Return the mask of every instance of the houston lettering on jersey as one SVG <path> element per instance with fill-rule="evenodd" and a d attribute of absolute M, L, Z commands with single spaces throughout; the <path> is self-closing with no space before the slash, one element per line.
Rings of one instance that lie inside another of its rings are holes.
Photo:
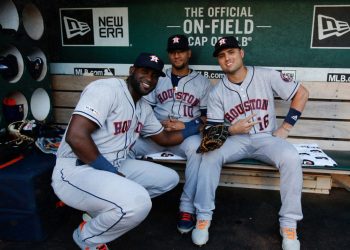
<path fill-rule="evenodd" d="M 235 119 L 246 112 L 256 110 L 267 110 L 268 106 L 268 99 L 252 99 L 247 101 L 246 101 L 233 107 L 227 112 L 225 114 L 225 119 L 232 123 Z"/>
<path fill-rule="evenodd" d="M 129 129 L 131 125 L 131 120 L 128 120 L 124 121 L 114 122 L 115 131 L 114 134 L 115 135 L 122 133 L 126 133 Z"/>
<path fill-rule="evenodd" d="M 195 106 L 199 104 L 199 99 L 192 95 L 192 94 L 185 92 L 179 92 L 179 91 L 175 93 L 175 96 L 176 100 L 181 100 L 191 105 L 191 106 Z M 165 101 L 169 99 L 173 99 L 174 95 L 174 89 L 169 89 L 165 91 L 164 91 L 157 95 L 157 97 L 160 103 L 164 103 Z"/>
<path fill-rule="evenodd" d="M 121 133 L 126 133 L 130 128 L 131 124 L 131 120 L 127 120 L 127 121 L 114 122 L 114 124 L 115 130 L 114 135 L 117 135 Z M 136 134 L 137 133 L 140 133 L 143 127 L 143 124 L 140 122 L 139 121 L 135 129 Z"/>

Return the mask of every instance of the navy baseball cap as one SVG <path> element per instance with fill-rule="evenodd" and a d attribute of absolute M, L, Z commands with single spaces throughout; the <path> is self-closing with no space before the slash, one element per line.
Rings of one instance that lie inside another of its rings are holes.
<path fill-rule="evenodd" d="M 239 43 L 235 37 L 233 36 L 226 36 L 228 37 L 223 37 L 218 40 L 215 45 L 215 49 L 212 56 L 217 57 L 219 53 L 222 49 L 231 48 L 241 48 L 239 45 Z"/>
<path fill-rule="evenodd" d="M 164 64 L 163 62 L 157 55 L 149 53 L 140 53 L 138 57 L 136 59 L 134 63 L 134 66 L 137 67 L 149 68 L 154 70 L 158 72 L 160 76 L 165 76 L 164 72 L 162 71 L 164 66 Z"/>
<path fill-rule="evenodd" d="M 173 35 L 168 38 L 167 51 L 170 52 L 176 50 L 181 50 L 183 51 L 191 49 L 189 48 L 189 44 L 188 39 L 185 35 L 177 34 L 178 35 Z"/>

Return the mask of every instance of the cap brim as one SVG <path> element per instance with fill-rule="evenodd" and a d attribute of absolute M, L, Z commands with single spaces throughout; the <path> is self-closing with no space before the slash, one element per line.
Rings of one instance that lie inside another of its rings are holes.
<path fill-rule="evenodd" d="M 220 52 L 224 49 L 231 48 L 240 48 L 238 49 L 242 48 L 239 46 L 235 46 L 227 45 L 225 46 L 226 45 L 222 46 L 219 48 L 215 49 L 215 51 L 213 53 L 213 57 L 217 57 Z"/>

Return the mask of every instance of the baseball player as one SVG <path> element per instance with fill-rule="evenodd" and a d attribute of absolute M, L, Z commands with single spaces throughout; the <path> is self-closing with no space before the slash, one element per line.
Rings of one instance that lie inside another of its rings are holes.
<path fill-rule="evenodd" d="M 301 205 L 302 177 L 301 161 L 295 148 L 285 140 L 293 126 L 300 116 L 308 99 L 308 91 L 299 83 L 276 71 L 259 67 L 248 67 L 243 64 L 244 53 L 234 36 L 220 38 L 215 46 L 213 56 L 217 58 L 219 64 L 226 76 L 217 83 L 210 93 L 208 101 L 207 122 L 212 125 L 225 123 L 229 126 L 228 130 L 230 134 L 223 146 L 218 149 L 203 154 L 201 164 L 199 169 L 196 193 L 194 201 L 197 213 L 197 222 L 196 227 L 192 232 L 192 239 L 195 244 L 202 245 L 208 241 L 209 237 L 208 229 L 211 223 L 213 211 L 215 207 L 215 192 L 219 182 L 221 168 L 224 163 L 237 161 L 243 158 L 253 158 L 274 165 L 280 171 L 280 189 L 282 206 L 279 212 L 280 232 L 283 239 L 281 248 L 290 250 L 301 249 L 296 232 L 297 222 L 303 218 Z M 284 100 L 291 101 L 290 109 L 283 123 L 277 127 L 274 103 L 274 93 Z"/>
<path fill-rule="evenodd" d="M 208 91 L 211 85 L 208 79 L 189 67 L 189 61 L 191 57 L 191 50 L 186 36 L 178 34 L 169 37 L 167 45 L 168 57 L 172 67 L 166 70 L 166 76 L 160 78 L 156 88 L 148 95 L 143 98 L 154 107 L 154 111 L 158 120 L 161 121 L 166 130 L 179 130 L 183 131 L 195 129 L 205 121 L 207 104 Z M 180 144 L 175 146 L 167 147 L 162 146 L 148 139 L 140 138 L 137 141 L 133 149 L 136 155 L 142 155 L 165 151 L 169 151 L 177 155 L 187 158 L 187 162 L 185 172 L 185 182 L 182 194 L 180 200 L 179 215 L 177 226 L 180 233 L 186 233 L 191 231 L 195 225 L 195 210 L 193 202 L 194 194 L 197 183 L 197 175 L 199 166 L 201 159 L 201 154 L 195 153 L 198 147 L 201 139 L 199 134 L 189 137 Z"/>
<path fill-rule="evenodd" d="M 144 220 L 151 208 L 151 199 L 171 189 L 177 185 L 179 178 L 175 171 L 154 163 L 136 160 L 127 158 L 129 149 L 139 135 L 148 136 L 161 145 L 179 144 L 184 139 L 183 132 L 166 132 L 155 116 L 150 106 L 141 97 L 152 91 L 156 86 L 159 76 L 164 76 L 162 60 L 154 54 L 140 53 L 130 71 L 130 75 L 126 81 L 115 78 L 97 80 L 88 85 L 84 90 L 71 118 L 67 130 L 57 153 L 57 159 L 52 178 L 52 185 L 57 196 L 67 205 L 82 211 L 86 211 L 92 216 L 91 220 L 83 222 L 73 233 L 73 238 L 76 244 L 82 249 L 108 249 L 105 243 L 110 242 L 135 227 Z"/>

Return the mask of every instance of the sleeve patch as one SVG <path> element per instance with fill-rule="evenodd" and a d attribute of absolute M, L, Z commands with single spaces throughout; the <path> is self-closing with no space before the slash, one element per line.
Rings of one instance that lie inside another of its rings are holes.
<path fill-rule="evenodd" d="M 286 73 L 280 72 L 281 79 L 286 82 L 290 82 L 293 81 L 293 75 L 289 73 Z"/>
<path fill-rule="evenodd" d="M 99 112 L 95 109 L 90 106 L 86 105 L 85 108 L 86 109 L 93 113 L 94 115 L 99 116 Z"/>

